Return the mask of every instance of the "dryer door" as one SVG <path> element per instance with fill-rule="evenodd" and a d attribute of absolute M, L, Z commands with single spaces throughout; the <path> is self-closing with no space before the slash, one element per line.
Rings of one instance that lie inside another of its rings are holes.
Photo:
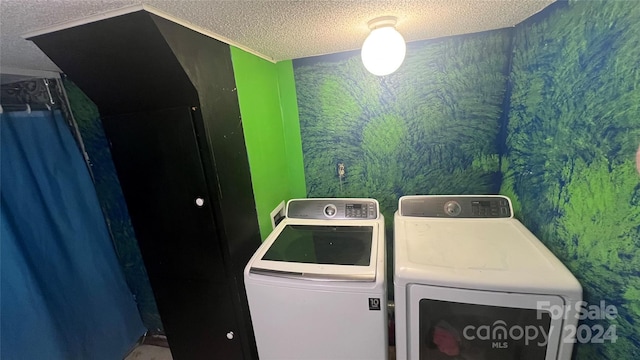
<path fill-rule="evenodd" d="M 448 288 L 412 284 L 408 290 L 408 311 L 407 315 L 409 359 L 442 359 L 452 357 L 463 359 L 510 360 L 556 360 L 562 333 L 564 303 L 561 297 L 544 295 L 507 293 Z M 550 309 L 559 311 L 551 313 Z"/>
<path fill-rule="evenodd" d="M 256 260 L 251 265 L 251 272 L 271 275 L 314 280 L 375 281 L 376 271 L 377 237 L 377 224 L 373 223 L 365 224 L 361 222 L 357 225 L 334 223 L 330 225 L 312 224 L 301 224 L 293 222 L 287 222 L 282 231 L 267 239 L 263 247 L 258 251 Z"/>

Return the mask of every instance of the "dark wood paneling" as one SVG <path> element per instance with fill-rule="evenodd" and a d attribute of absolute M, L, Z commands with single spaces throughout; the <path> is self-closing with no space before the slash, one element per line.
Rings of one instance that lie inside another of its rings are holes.
<path fill-rule="evenodd" d="M 244 330 L 238 336 L 243 345 L 246 358 L 255 359 L 257 355 L 244 284 L 243 271 L 246 264 L 261 243 L 253 190 L 236 88 L 230 49 L 228 45 L 178 25 L 165 19 L 151 15 L 186 72 L 198 90 L 200 102 L 200 111 L 193 114 L 202 118 L 194 123 L 199 140 L 206 177 L 210 179 L 209 184 L 211 193 L 215 193 L 217 197 L 216 219 L 220 225 L 220 236 L 226 244 L 224 256 L 228 264 L 228 273 L 233 293 L 238 295 L 236 309 L 238 316 L 239 325 Z"/>
<path fill-rule="evenodd" d="M 189 108 L 175 108 L 143 113 L 135 113 L 103 118 L 103 125 L 110 142 L 112 154 L 149 275 L 176 278 L 225 279 L 225 270 L 212 213 L 213 204 L 208 192 Z M 204 206 L 198 207 L 194 201 L 199 197 L 204 198 Z"/>
<path fill-rule="evenodd" d="M 234 274 L 241 275 L 244 267 L 261 242 L 260 238 L 249 164 L 247 154 L 231 56 L 230 46 L 162 18 L 151 15 L 178 60 L 198 90 L 202 120 L 202 128 L 195 130 L 207 141 L 202 143 L 210 156 L 203 156 L 206 165 L 205 171 L 215 169 L 217 180 L 217 190 L 220 209 L 225 209 L 220 214 L 226 236 L 230 239 L 228 249 Z"/>
<path fill-rule="evenodd" d="M 148 13 L 141 11 L 34 37 L 30 39 L 52 59 L 87 95 L 99 108 L 101 115 L 110 115 L 158 109 L 158 106 L 165 107 L 184 106 L 197 101 L 197 92 Z"/>
<path fill-rule="evenodd" d="M 258 359 L 244 286 L 242 270 L 260 243 L 259 228 L 229 46 L 216 40 L 144 11 L 140 11 L 31 38 L 98 106 L 112 149 L 113 156 L 159 309 L 175 359 Z M 203 209 L 194 205 L 197 196 L 206 199 Z M 233 342 L 226 339 L 227 331 L 235 331 Z"/>
<path fill-rule="evenodd" d="M 103 118 L 103 124 L 110 142 L 112 154 L 158 305 L 171 349 L 175 359 L 206 359 L 214 349 L 231 359 L 241 354 L 240 342 L 226 340 L 228 330 L 238 333 L 233 304 L 234 297 L 228 284 L 225 266 L 213 216 L 213 205 L 205 179 L 192 120 L 192 111 L 188 108 L 175 108 L 143 113 L 135 113 Z M 195 204 L 196 197 L 204 199 L 204 204 L 201 208 Z"/>
<path fill-rule="evenodd" d="M 243 356 L 242 343 L 236 339 L 228 340 L 226 334 L 232 330 L 235 338 L 239 335 L 232 300 L 233 295 L 228 286 L 228 282 L 211 282 L 199 279 L 163 279 L 163 286 L 154 290 L 158 304 L 171 304 L 172 308 L 179 306 L 181 310 L 169 309 L 161 309 L 163 322 L 174 360 L 195 359 L 227 360 L 248 358 Z M 202 309 L 211 309 L 206 312 Z"/>

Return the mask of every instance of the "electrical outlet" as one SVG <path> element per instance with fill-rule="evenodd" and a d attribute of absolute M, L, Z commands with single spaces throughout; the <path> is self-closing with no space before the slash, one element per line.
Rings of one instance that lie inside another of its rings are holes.
<path fill-rule="evenodd" d="M 272 211 L 270 214 L 271 221 L 272 225 L 272 229 L 276 229 L 275 228 L 285 216 L 285 202 L 283 201 L 277 205 Z"/>

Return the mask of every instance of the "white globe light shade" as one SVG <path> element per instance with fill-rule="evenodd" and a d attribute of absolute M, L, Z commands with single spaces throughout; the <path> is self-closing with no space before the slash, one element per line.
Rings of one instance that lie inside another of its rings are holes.
<path fill-rule="evenodd" d="M 406 52 L 406 45 L 404 39 L 401 34 L 389 25 L 388 27 L 375 28 L 365 40 L 362 47 L 361 54 L 363 63 L 366 69 L 373 74 L 378 76 L 382 76 L 390 74 L 397 70 L 403 62 Z"/>

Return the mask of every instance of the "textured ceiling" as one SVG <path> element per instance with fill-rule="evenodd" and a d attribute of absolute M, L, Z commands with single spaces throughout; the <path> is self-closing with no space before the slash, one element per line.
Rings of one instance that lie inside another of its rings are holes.
<path fill-rule="evenodd" d="M 32 43 L 23 39 L 22 35 L 66 22 L 73 21 L 129 6 L 144 4 L 189 24 L 228 40 L 232 43 L 272 61 L 299 58 L 358 49 L 368 34 L 367 21 L 379 16 L 392 15 L 398 18 L 397 30 L 409 41 L 413 41 L 514 26 L 549 5 L 555 0 L 468 0 L 320 1 L 316 0 L 290 1 L 270 1 L 176 0 L 172 1 L 160 0 L 0 0 L 0 67 L 58 71 L 57 67 Z"/>

